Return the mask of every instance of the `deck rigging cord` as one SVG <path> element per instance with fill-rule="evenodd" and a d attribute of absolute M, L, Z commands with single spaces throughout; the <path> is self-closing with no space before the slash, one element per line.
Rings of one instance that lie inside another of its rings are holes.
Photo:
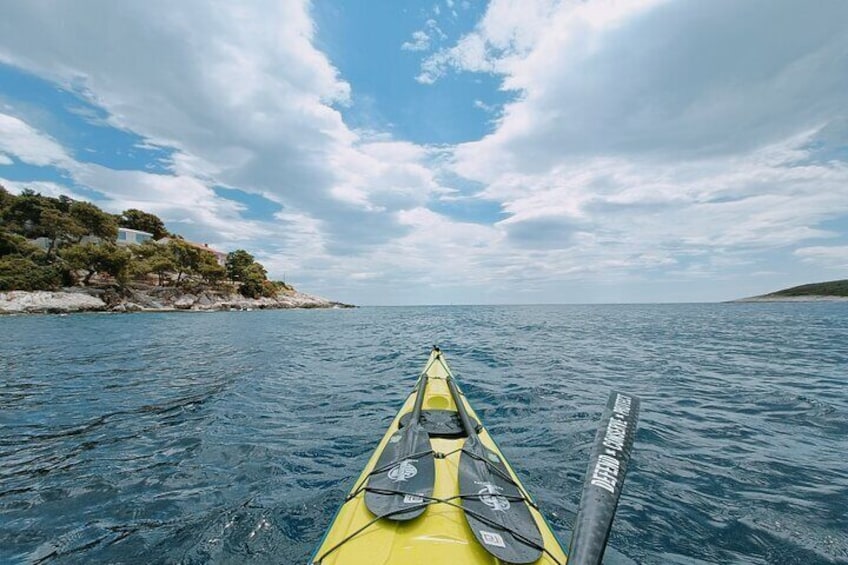
<path fill-rule="evenodd" d="M 478 498 L 485 495 L 474 494 L 460 494 L 445 498 L 429 497 L 422 497 L 424 501 L 416 506 L 425 507 L 436 504 L 445 504 L 473 514 L 479 520 L 494 527 L 503 527 L 477 512 L 467 509 L 452 500 L 461 499 Z M 313 560 L 311 565 L 320 565 L 325 558 L 338 549 L 381 520 L 389 517 L 388 515 L 374 516 L 374 518 L 335 544 Z M 515 537 L 525 543 L 543 552 L 557 565 L 566 565 L 561 561 L 545 547 L 525 538 L 520 533 L 513 530 L 507 530 Z M 351 495 L 344 501 L 343 505 L 352 500 L 360 493 L 370 488 L 363 485 L 356 493 Z M 536 508 L 535 503 L 522 497 L 503 497 L 515 501 L 522 500 Z M 385 494 L 402 494 L 402 491 L 392 491 Z M 398 510 L 397 514 L 405 510 Z"/>

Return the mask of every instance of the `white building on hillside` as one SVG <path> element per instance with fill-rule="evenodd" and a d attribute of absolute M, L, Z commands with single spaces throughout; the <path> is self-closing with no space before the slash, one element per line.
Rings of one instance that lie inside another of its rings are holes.
<path fill-rule="evenodd" d="M 143 231 L 120 227 L 118 230 L 118 234 L 116 242 L 120 246 L 125 246 L 139 244 L 143 243 L 145 241 L 152 240 L 153 234 Z"/>

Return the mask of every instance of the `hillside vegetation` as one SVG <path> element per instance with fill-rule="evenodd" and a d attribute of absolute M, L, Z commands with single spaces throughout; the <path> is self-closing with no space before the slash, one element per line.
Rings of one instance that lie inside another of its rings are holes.
<path fill-rule="evenodd" d="M 765 295 L 763 297 L 792 297 L 815 296 L 831 296 L 848 297 L 848 279 L 839 280 L 801 285 L 782 290 Z"/>
<path fill-rule="evenodd" d="M 57 198 L 45 196 L 29 190 L 14 196 L 0 185 L 0 291 L 22 291 L 53 290 L 67 286 L 87 286 L 95 283 L 116 285 L 120 287 L 140 283 L 189 289 L 199 285 L 236 291 L 247 298 L 272 297 L 284 290 L 294 290 L 284 283 L 268 280 L 265 268 L 247 251 L 239 249 L 228 254 L 224 265 L 220 265 L 214 254 L 186 241 L 180 235 L 169 233 L 161 219 L 152 214 L 134 208 L 115 215 L 105 212 L 93 204 L 61 196 Z M 138 245 L 120 246 L 116 244 L 119 227 L 144 231 L 153 234 L 153 239 Z M 168 237 L 166 244 L 153 241 Z M 39 239 L 43 245 L 33 244 Z"/>

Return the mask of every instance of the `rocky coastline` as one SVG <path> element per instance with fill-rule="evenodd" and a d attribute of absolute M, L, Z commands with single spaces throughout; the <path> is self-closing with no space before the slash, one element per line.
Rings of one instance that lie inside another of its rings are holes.
<path fill-rule="evenodd" d="M 734 303 L 749 303 L 772 302 L 843 302 L 848 301 L 848 297 L 832 295 L 805 295 L 791 296 L 769 295 L 751 297 L 733 300 Z"/>
<path fill-rule="evenodd" d="M 762 295 L 738 299 L 731 302 L 839 302 L 848 301 L 848 279 L 842 279 L 815 283 L 805 284 L 788 288 Z"/>
<path fill-rule="evenodd" d="M 109 286 L 105 287 L 68 287 L 58 291 L 14 291 L 0 292 L 0 314 L 28 314 L 92 312 L 167 312 L 190 311 L 198 312 L 219 311 L 238 311 L 268 309 L 318 308 L 349 308 L 353 306 L 293 290 L 282 291 L 273 297 L 247 298 L 234 292 L 210 288 L 197 288 L 192 291 L 169 286 L 146 286 L 126 287 Z"/>

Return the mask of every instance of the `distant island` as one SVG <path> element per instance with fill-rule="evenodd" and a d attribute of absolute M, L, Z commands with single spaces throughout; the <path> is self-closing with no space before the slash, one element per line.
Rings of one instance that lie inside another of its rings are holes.
<path fill-rule="evenodd" d="M 801 285 L 781 290 L 768 294 L 735 300 L 734 302 L 800 301 L 835 301 L 848 300 L 848 279 L 839 280 Z"/>
<path fill-rule="evenodd" d="M 0 314 L 99 311 L 121 312 L 193 310 L 245 310 L 275 308 L 334 308 L 348 305 L 299 292 L 286 282 L 269 280 L 264 266 L 243 248 L 226 253 L 168 231 L 160 218 L 142 210 L 130 209 L 116 215 L 107 213 L 91 203 L 62 196 L 54 198 L 27 189 L 18 195 L 11 194 L 0 184 Z"/>

